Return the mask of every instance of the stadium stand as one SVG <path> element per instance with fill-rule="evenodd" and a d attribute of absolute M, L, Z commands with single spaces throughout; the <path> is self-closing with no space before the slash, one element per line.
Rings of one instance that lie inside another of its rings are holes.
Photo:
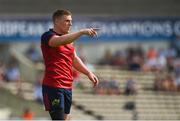
<path fill-rule="evenodd" d="M 93 92 L 79 92 L 74 94 L 74 101 L 78 103 L 83 105 L 84 107 L 93 111 L 97 113 L 98 114 L 102 115 L 103 119 L 111 119 L 116 120 L 116 119 L 120 120 L 121 119 L 126 120 L 124 119 L 130 120 L 135 118 L 141 120 L 178 120 L 179 118 L 179 105 L 180 103 L 178 102 L 179 98 L 180 98 L 178 93 L 174 92 L 156 92 L 151 90 L 147 90 L 143 88 L 146 87 L 150 87 L 149 86 L 153 87 L 153 78 L 154 78 L 153 74 L 142 74 L 145 76 L 137 76 L 141 73 L 135 73 L 119 71 L 119 78 L 123 86 L 124 82 L 123 77 L 131 75 L 139 78 L 137 83 L 142 87 L 138 89 L 138 93 L 136 95 L 128 97 L 129 96 L 119 95 L 95 95 L 91 93 Z M 124 107 L 127 102 L 134 102 L 135 106 L 135 111 L 127 110 L 124 109 Z M 103 67 L 100 71 L 105 75 L 112 74 L 117 74 L 117 70 L 111 69 L 107 70 L 102 72 L 102 70 L 106 70 Z M 88 87 L 90 86 L 90 84 L 89 86 L 83 77 L 84 84 Z M 135 112 L 136 110 L 136 114 L 134 114 Z"/>
<path fill-rule="evenodd" d="M 144 120 L 179 120 L 180 106 L 180 102 L 178 101 L 180 97 L 179 93 L 173 92 L 165 92 L 161 91 L 157 92 L 152 90 L 148 90 L 145 88 L 152 88 L 153 84 L 154 74 L 152 73 L 134 72 L 118 70 L 119 69 L 108 66 L 97 66 L 95 70 L 97 74 L 102 76 L 116 75 L 119 81 L 122 88 L 125 86 L 125 79 L 130 75 L 138 80 L 138 90 L 137 94 L 128 96 L 122 94 L 118 95 L 105 95 L 95 94 L 91 88 L 91 84 L 85 76 L 81 75 L 80 78 L 81 81 L 86 88 L 84 89 L 74 88 L 73 97 L 72 117 L 71 115 L 72 120 L 77 119 L 85 119 L 92 120 L 96 119 L 111 120 L 131 120 L 135 119 Z M 34 100 L 32 87 L 31 83 L 24 82 L 23 85 L 24 98 L 28 100 Z M 9 87 L 7 86 L 8 89 L 13 90 L 14 87 L 12 82 Z M 131 104 L 128 106 L 126 105 Z M 16 91 L 11 91 L 14 92 Z"/>

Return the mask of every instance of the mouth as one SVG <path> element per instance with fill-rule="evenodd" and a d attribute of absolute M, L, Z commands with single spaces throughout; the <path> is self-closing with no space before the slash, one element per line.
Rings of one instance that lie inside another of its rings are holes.
<path fill-rule="evenodd" d="M 67 28 L 66 32 L 67 31 L 68 34 L 70 32 L 70 28 Z"/>
<path fill-rule="evenodd" d="M 69 32 L 71 28 L 72 27 L 68 27 L 67 30 Z"/>

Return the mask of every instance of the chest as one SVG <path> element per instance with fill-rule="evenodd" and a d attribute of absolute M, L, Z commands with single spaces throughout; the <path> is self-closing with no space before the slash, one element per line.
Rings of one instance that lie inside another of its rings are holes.
<path fill-rule="evenodd" d="M 57 48 L 60 53 L 70 53 L 68 54 L 74 53 L 74 48 L 73 44 L 66 44 L 68 45 L 64 45 L 60 46 Z"/>

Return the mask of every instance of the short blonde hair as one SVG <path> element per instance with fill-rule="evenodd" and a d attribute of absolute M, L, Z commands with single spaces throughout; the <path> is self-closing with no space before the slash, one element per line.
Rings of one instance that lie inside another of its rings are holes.
<path fill-rule="evenodd" d="M 53 18 L 53 22 L 55 22 L 55 20 L 59 17 L 60 17 L 64 15 L 72 15 L 72 13 L 70 11 L 66 10 L 57 10 L 53 13 L 52 20 Z"/>

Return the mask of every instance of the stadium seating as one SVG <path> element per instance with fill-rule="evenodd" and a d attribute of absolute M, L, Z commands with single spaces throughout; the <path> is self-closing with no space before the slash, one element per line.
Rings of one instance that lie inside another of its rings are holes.
<path fill-rule="evenodd" d="M 80 75 L 80 79 L 86 89 L 73 88 L 73 102 L 71 115 L 71 119 L 74 120 L 84 119 L 89 120 L 95 120 L 99 119 L 108 120 L 133 120 L 137 119 L 144 120 L 179 120 L 180 108 L 180 97 L 179 93 L 173 92 L 153 91 L 152 89 L 154 81 L 154 77 L 153 73 L 136 72 L 124 71 L 117 69 L 119 68 L 108 66 L 95 66 L 95 72 L 98 76 L 111 77 L 111 75 L 115 75 L 120 83 L 121 88 L 123 89 L 125 85 L 126 78 L 130 76 L 136 78 L 139 89 L 138 87 L 138 93 L 135 95 L 127 96 L 122 94 L 118 95 L 106 95 L 94 94 L 90 81 L 84 75 Z M 32 83 L 28 82 L 23 82 L 22 85 L 24 98 L 28 100 L 34 100 L 33 94 L 33 87 Z M 16 92 L 12 82 L 5 87 L 10 90 L 14 93 Z M 133 102 L 133 109 L 127 109 L 127 105 L 129 102 Z"/>
<path fill-rule="evenodd" d="M 133 96 L 115 95 L 95 95 L 91 93 L 93 92 L 89 89 L 89 91 L 85 90 L 80 91 L 75 89 L 73 97 L 74 101 L 79 104 L 83 106 L 84 106 L 85 109 L 90 110 L 97 114 L 102 116 L 105 120 L 111 119 L 112 120 L 129 120 L 133 119 L 148 120 L 178 120 L 179 118 L 180 107 L 179 106 L 180 104 L 178 100 L 179 100 L 180 96 L 178 93 L 174 92 L 156 92 L 152 90 L 146 90 L 147 86 L 148 87 L 152 89 L 154 76 L 152 73 L 132 72 L 125 71 L 121 71 L 115 68 L 109 67 L 97 67 L 96 70 L 97 74 L 107 77 L 112 75 L 112 74 L 116 75 L 121 83 L 122 87 L 124 87 L 124 83 L 126 78 L 130 75 L 136 78 L 141 88 L 139 88 L 138 93 L 138 94 Z M 136 110 L 127 110 L 124 108 L 125 104 L 130 101 L 135 103 Z M 80 76 L 83 81 L 86 88 L 91 88 L 91 85 L 85 76 Z"/>
<path fill-rule="evenodd" d="M 80 79 L 85 87 L 84 89 L 74 88 L 73 95 L 72 115 L 71 118 L 73 120 L 97 120 L 95 119 L 103 120 L 134 120 L 138 119 L 143 120 L 180 120 L 180 94 L 178 93 L 163 92 L 161 91 L 157 92 L 152 90 L 154 82 L 155 77 L 153 73 L 135 72 L 120 70 L 116 67 L 106 66 L 95 66 L 95 72 L 99 77 L 109 78 L 113 75 L 117 78 L 120 88 L 124 89 L 127 77 L 133 77 L 137 81 L 138 89 L 138 94 L 130 96 L 126 96 L 122 94 L 116 95 L 104 95 L 94 94 L 94 92 L 91 84 L 87 77 L 80 75 Z M 112 0 L 87 0 L 89 1 L 81 0 L 21 0 L 0 0 L 0 13 L 1 17 L 5 16 L 14 18 L 27 16 L 32 17 L 40 17 L 42 16 L 49 17 L 55 9 L 59 9 L 63 8 L 68 9 L 75 15 L 113 16 L 122 17 L 133 17 L 137 18 L 146 16 L 151 18 L 155 17 L 159 17 L 166 16 L 164 17 L 180 16 L 180 0 Z M 12 51 L 17 58 L 20 64 L 20 68 L 22 79 L 22 87 L 23 97 L 25 100 L 34 101 L 35 99 L 33 93 L 35 77 L 36 77 L 39 70 L 43 69 L 41 64 L 39 69 L 30 62 L 19 53 L 13 50 Z M 17 94 L 18 92 L 16 83 L 12 82 L 1 86 L 7 89 L 13 94 Z M 6 119 L 9 117 L 11 110 L 0 107 L 0 115 Z M 1 45 L 6 49 L 4 50 L 8 52 L 5 46 Z M 24 48 L 20 46 L 16 48 Z M 46 120 L 50 117 L 45 117 Z M 44 112 L 41 108 L 40 110 Z M 6 53 L 3 55 L 7 55 Z M 14 109 L 16 110 L 16 106 Z M 13 113 L 16 111 L 12 111 Z"/>

